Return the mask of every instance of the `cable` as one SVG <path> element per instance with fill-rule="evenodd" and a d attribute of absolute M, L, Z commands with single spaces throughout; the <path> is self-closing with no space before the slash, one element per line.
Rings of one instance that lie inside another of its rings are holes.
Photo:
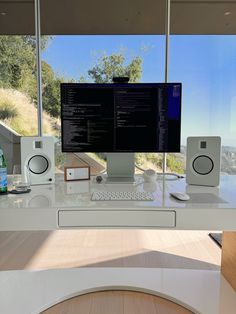
<path fill-rule="evenodd" d="M 144 172 L 146 170 L 140 167 L 136 164 L 135 163 L 135 168 L 137 168 L 139 170 Z"/>
<path fill-rule="evenodd" d="M 171 172 L 166 172 L 164 173 L 157 173 L 157 175 L 165 175 L 163 176 L 168 175 L 169 175 L 177 177 L 178 179 L 182 179 L 186 177 L 184 176 L 183 175 Z"/>

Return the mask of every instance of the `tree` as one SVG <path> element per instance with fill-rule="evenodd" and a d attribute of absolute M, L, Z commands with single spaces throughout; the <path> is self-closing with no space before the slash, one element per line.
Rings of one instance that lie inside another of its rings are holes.
<path fill-rule="evenodd" d="M 22 36 L 0 36 L 0 86 L 7 88 L 15 88 L 17 89 L 21 87 L 25 77 L 30 77 L 32 81 L 35 70 L 35 53 L 31 45 L 26 42 Z"/>
<path fill-rule="evenodd" d="M 21 37 L 23 38 L 21 39 L 23 39 L 25 43 L 29 44 L 35 51 L 36 47 L 36 40 L 35 36 L 25 35 Z M 53 37 L 54 36 L 43 35 L 40 40 L 41 42 L 41 49 L 44 50 L 46 49 L 51 39 L 52 41 Z"/>
<path fill-rule="evenodd" d="M 63 81 L 63 78 L 57 77 L 54 72 L 51 66 L 44 61 L 42 63 L 42 75 L 43 87 L 43 109 L 47 111 L 50 115 L 54 117 L 58 117 L 60 114 L 60 85 Z"/>
<path fill-rule="evenodd" d="M 130 78 L 129 82 L 132 83 L 140 81 L 142 74 L 142 58 L 138 56 L 133 58 L 129 64 L 127 64 L 125 58 L 124 54 L 120 53 L 114 53 L 110 55 L 105 54 L 99 58 L 97 62 L 92 68 L 88 70 L 88 75 L 94 82 L 99 83 L 111 83 L 113 77 L 122 76 L 127 76 Z"/>
<path fill-rule="evenodd" d="M 31 36 L 0 36 L 0 87 L 17 89 L 24 92 L 31 97 L 32 100 L 36 99 L 37 95 L 36 66 L 36 46 L 35 37 Z M 48 36 L 43 36 L 41 41 L 42 49 L 45 49 L 49 41 L 50 37 Z"/>
<path fill-rule="evenodd" d="M 0 36 L 0 87 L 16 89 L 23 92 L 29 96 L 33 102 L 36 102 L 37 96 L 36 62 L 36 46 L 35 37 L 29 36 Z M 60 84 L 64 79 L 56 76 L 50 65 L 43 61 L 42 66 L 43 94 L 43 108 L 51 115 L 58 118 L 60 111 Z M 46 49 L 48 43 L 51 37 L 47 36 L 42 36 L 41 43 L 42 49 Z"/>

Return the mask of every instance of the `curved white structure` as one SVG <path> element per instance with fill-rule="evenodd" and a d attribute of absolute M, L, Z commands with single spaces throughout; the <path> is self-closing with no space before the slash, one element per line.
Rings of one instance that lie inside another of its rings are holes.
<path fill-rule="evenodd" d="M 0 272 L 0 313 L 23 314 L 37 314 L 53 305 L 72 297 L 95 291 L 114 290 L 128 290 L 139 291 L 156 295 L 169 299 L 191 310 L 195 313 L 208 314 L 234 314 L 236 306 L 235 292 L 221 275 L 218 271 L 174 269 L 136 268 L 80 268 L 76 269 L 64 269 L 40 271 L 8 271 Z"/>

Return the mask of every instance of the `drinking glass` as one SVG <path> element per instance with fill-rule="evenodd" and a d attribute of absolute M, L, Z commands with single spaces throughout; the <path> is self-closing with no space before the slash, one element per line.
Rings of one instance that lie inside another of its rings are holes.
<path fill-rule="evenodd" d="M 21 165 L 14 165 L 13 168 L 13 180 L 12 185 L 13 183 L 13 189 L 14 189 L 19 192 L 24 192 L 30 189 L 30 175 L 29 170 L 27 165 L 24 172 L 25 174 L 24 176 L 21 172 Z"/>

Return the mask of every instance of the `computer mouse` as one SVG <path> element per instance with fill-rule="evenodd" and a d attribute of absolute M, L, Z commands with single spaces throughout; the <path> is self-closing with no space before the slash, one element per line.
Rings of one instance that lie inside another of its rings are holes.
<path fill-rule="evenodd" d="M 175 193 L 170 193 L 171 196 L 178 200 L 183 201 L 188 201 L 190 198 L 188 194 L 180 192 L 173 192 Z"/>

